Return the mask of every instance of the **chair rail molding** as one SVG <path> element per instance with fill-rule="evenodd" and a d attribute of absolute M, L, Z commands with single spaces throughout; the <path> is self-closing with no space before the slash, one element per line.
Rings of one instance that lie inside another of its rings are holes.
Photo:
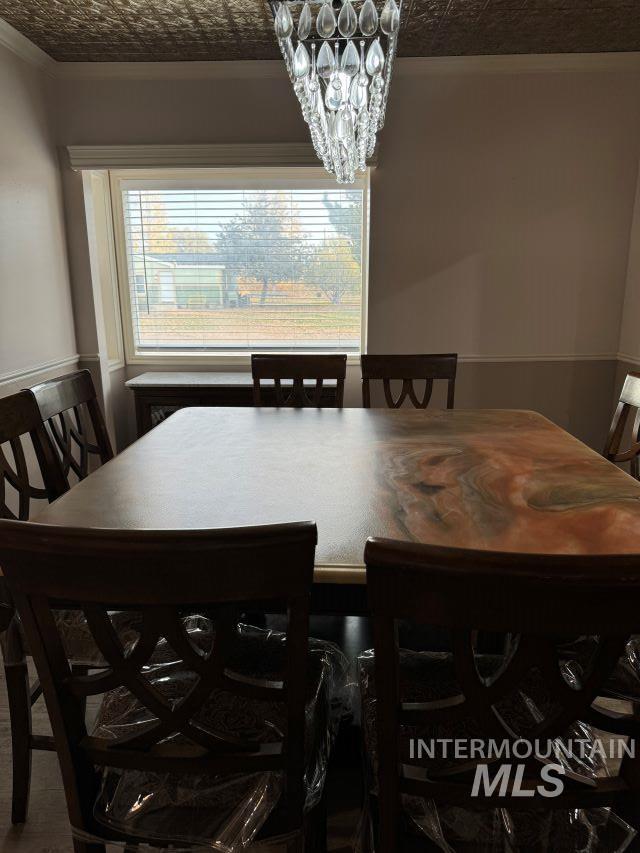
<path fill-rule="evenodd" d="M 41 363 L 11 372 L 0 374 L 0 386 L 11 384 L 24 380 L 29 379 L 36 375 L 46 372 L 64 368 L 77 364 L 81 357 L 77 353 L 63 358 Z"/>
<path fill-rule="evenodd" d="M 620 357 L 617 352 L 588 354 L 572 353 L 550 354 L 545 353 L 535 354 L 504 354 L 498 355 L 486 354 L 458 354 L 458 362 L 467 363 L 507 363 L 536 362 L 562 362 L 585 361 L 617 361 Z"/>
<path fill-rule="evenodd" d="M 620 352 L 617 355 L 617 361 L 624 362 L 636 367 L 640 367 L 640 356 L 635 356 Z"/>

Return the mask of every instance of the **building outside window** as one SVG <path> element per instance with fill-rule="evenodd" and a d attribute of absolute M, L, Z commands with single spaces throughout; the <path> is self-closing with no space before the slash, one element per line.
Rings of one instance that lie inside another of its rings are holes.
<path fill-rule="evenodd" d="M 368 223 L 368 175 L 355 185 L 340 186 L 314 168 L 297 167 L 288 169 L 214 170 L 198 173 L 111 173 L 111 183 L 118 261 L 120 302 L 127 360 L 141 362 L 146 358 L 243 354 L 262 351 L 359 353 L 362 349 L 366 295 Z"/>

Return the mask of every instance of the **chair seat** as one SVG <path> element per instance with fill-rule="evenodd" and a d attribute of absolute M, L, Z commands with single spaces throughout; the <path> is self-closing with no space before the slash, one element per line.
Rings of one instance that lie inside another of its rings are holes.
<path fill-rule="evenodd" d="M 628 826 L 607 809 L 572 811 L 561 809 L 529 812 L 501 809 L 472 810 L 450 806 L 437 807 L 432 800 L 402 794 L 403 812 L 407 834 L 428 839 L 443 850 L 460 852 L 470 850 L 494 853 L 510 850 L 540 852 L 552 849 L 572 853 L 587 849 L 600 852 L 618 850 L 631 831 Z M 459 694 L 453 655 L 446 653 L 400 651 L 400 694 L 404 702 L 428 702 L 446 699 Z M 429 774 L 462 769 L 460 761 L 451 756 L 451 745 L 446 753 L 441 741 L 438 755 L 438 740 L 448 738 L 473 739 L 482 728 L 470 717 L 447 719 L 429 728 L 420 726 L 404 727 L 400 730 L 401 756 L 409 756 L 409 740 L 421 739 L 437 747 L 433 757 L 425 757 L 421 767 Z M 520 681 L 513 692 L 494 707 L 506 724 L 523 738 L 536 721 L 538 709 L 549 706 L 543 683 L 534 673 Z M 376 792 L 377 762 L 376 706 L 373 650 L 359 655 L 359 679 L 362 702 L 362 721 L 366 760 L 367 784 L 375 802 Z M 561 754 L 553 760 L 565 765 L 566 770 L 592 778 L 607 776 L 607 768 L 597 750 L 591 759 Z M 476 667 L 481 678 L 489 678 L 499 670 L 504 658 L 497 655 L 476 655 Z M 593 739 L 592 729 L 584 723 L 575 723 L 564 736 L 573 739 Z M 576 675 L 572 669 L 562 673 L 568 683 Z"/>
<path fill-rule="evenodd" d="M 240 849 L 259 833 L 268 818 L 268 827 L 279 826 L 278 803 L 282 790 L 281 774 L 272 772 L 227 776 L 204 775 L 189 776 L 105 769 L 94 811 L 96 821 L 109 830 L 146 840 L 161 840 L 176 843 L 218 843 L 221 849 Z M 340 720 L 349 703 L 347 685 L 348 661 L 332 643 L 310 639 L 305 750 L 306 811 L 314 807 L 321 799 L 331 747 Z M 266 743 L 280 740 L 286 729 L 283 703 L 251 699 L 214 688 L 195 721 L 205 730 L 219 736 Z M 259 683 L 278 681 L 285 665 L 286 637 L 282 634 L 241 625 L 226 669 Z M 153 724 L 156 717 L 123 687 L 104 695 L 93 735 L 106 738 L 129 736 Z M 162 640 L 143 674 L 171 705 L 180 700 L 197 681 L 197 676 L 174 654 L 170 646 Z M 215 634 L 208 619 L 193 615 L 187 619 L 187 633 L 193 645 L 205 652 L 210 649 Z M 188 742 L 182 734 L 169 739 L 177 745 Z"/>

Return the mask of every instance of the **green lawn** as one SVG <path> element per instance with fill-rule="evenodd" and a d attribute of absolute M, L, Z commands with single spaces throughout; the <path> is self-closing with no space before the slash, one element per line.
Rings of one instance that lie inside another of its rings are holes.
<path fill-rule="evenodd" d="M 309 340 L 320 339 L 351 340 L 360 337 L 361 311 L 359 304 L 325 305 L 321 306 L 265 307 L 226 308 L 215 310 L 191 310 L 171 308 L 158 308 L 139 316 L 139 343 L 143 345 L 161 341 L 205 344 L 223 342 L 262 340 L 288 340 L 299 336 Z"/>

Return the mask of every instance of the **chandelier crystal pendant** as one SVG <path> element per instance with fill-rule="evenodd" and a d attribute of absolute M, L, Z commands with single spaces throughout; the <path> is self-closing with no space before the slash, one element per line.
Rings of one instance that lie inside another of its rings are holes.
<path fill-rule="evenodd" d="M 271 0 L 275 31 L 287 69 L 310 131 L 315 151 L 327 170 L 335 175 L 338 183 L 354 183 L 356 170 L 363 171 L 376 146 L 377 134 L 383 125 L 400 22 L 401 0 Z"/>

